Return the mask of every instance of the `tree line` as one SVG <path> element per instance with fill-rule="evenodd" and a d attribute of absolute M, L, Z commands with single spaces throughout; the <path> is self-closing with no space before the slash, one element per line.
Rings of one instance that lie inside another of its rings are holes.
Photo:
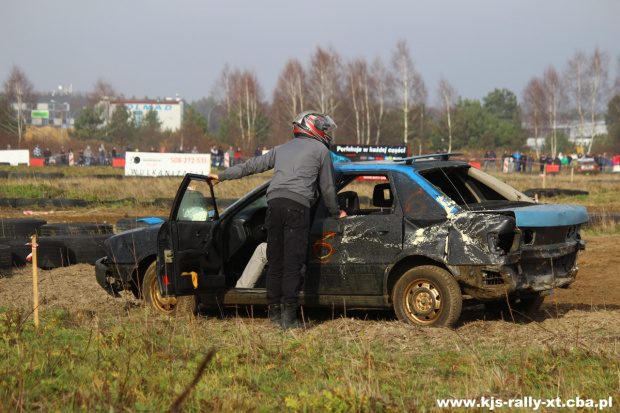
<path fill-rule="evenodd" d="M 345 61 L 333 47 L 317 46 L 305 67 L 297 58 L 290 58 L 284 65 L 269 99 L 252 69 L 241 69 L 224 66 L 208 97 L 184 105 L 184 119 L 180 131 L 161 131 L 155 111 L 148 112 L 139 123 L 126 108 L 119 105 L 104 128 L 102 109 L 96 104 L 103 99 L 124 99 L 124 94 L 116 92 L 109 82 L 99 79 L 90 93 L 82 98 L 86 105 L 76 118 L 71 134 L 74 139 L 113 142 L 121 146 L 183 148 L 196 146 L 203 152 L 212 144 L 240 146 L 248 153 L 258 146 L 274 146 L 291 139 L 291 120 L 301 111 L 314 109 L 330 115 L 338 124 L 334 139 L 340 143 L 373 144 L 408 144 L 412 154 L 433 152 L 439 149 L 455 150 L 524 149 L 527 137 L 545 137 L 545 152 L 554 153 L 576 149 L 560 130 L 560 125 L 570 120 L 579 122 L 582 137 L 594 122 L 605 119 L 609 135 L 593 137 L 587 146 L 577 148 L 583 152 L 620 151 L 620 72 L 614 79 L 610 74 L 611 59 L 607 53 L 598 49 L 589 54 L 579 51 L 560 70 L 550 64 L 542 74 L 532 77 L 522 92 L 520 102 L 515 92 L 497 87 L 480 100 L 463 97 L 449 80 L 442 76 L 432 92 L 417 69 L 407 42 L 401 39 L 394 48 L 388 63 L 378 58 L 371 61 L 361 58 Z M 0 100 L 0 134 L 17 140 L 19 146 L 24 127 L 24 103 L 36 101 L 36 94 L 24 71 L 15 66 L 4 86 L 4 92 Z M 620 55 L 616 63 L 620 70 Z"/>

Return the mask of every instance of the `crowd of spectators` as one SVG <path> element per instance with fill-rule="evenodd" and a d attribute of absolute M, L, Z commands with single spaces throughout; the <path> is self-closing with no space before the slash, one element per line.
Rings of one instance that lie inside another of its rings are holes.
<path fill-rule="evenodd" d="M 105 146 L 102 142 L 99 147 L 94 150 L 88 144 L 85 149 L 80 148 L 76 156 L 70 147 L 66 152 L 64 146 L 60 146 L 58 153 L 53 153 L 48 146 L 43 152 L 38 143 L 32 151 L 33 159 L 43 159 L 44 165 L 75 165 L 77 166 L 112 165 L 115 158 L 124 158 L 127 152 L 140 152 L 139 148 L 134 149 L 131 145 L 127 145 L 125 153 L 118 153 L 116 146 L 106 150 Z M 237 146 L 236 151 L 231 145 L 225 153 L 222 146 L 213 145 L 210 151 L 211 155 L 212 168 L 223 169 L 226 167 L 238 164 L 243 163 L 244 156 L 241 148 Z M 199 153 L 197 146 L 182 148 L 178 147 L 173 149 L 172 153 L 187 153 L 195 154 Z M 267 147 L 258 147 L 254 152 L 254 156 L 260 156 L 268 151 Z M 152 146 L 148 152 L 155 152 L 164 153 L 168 152 L 163 145 L 158 149 Z M 11 149 L 9 144 L 6 149 Z M 227 160 L 225 155 L 228 155 Z"/>
<path fill-rule="evenodd" d="M 558 165 L 560 170 L 564 167 L 576 164 L 579 159 L 592 159 L 595 164 L 599 167 L 600 171 L 607 171 L 611 172 L 614 166 L 620 164 L 620 154 L 609 158 L 606 153 L 593 155 L 574 152 L 570 154 L 564 154 L 560 151 L 555 157 L 548 153 L 547 154 L 541 153 L 538 157 L 534 152 L 522 153 L 518 150 L 513 153 L 504 150 L 501 159 L 501 164 L 500 169 L 504 170 L 507 159 L 508 172 L 543 173 L 545 170 L 545 165 Z M 484 171 L 490 170 L 496 171 L 496 156 L 493 150 L 484 152 Z"/>

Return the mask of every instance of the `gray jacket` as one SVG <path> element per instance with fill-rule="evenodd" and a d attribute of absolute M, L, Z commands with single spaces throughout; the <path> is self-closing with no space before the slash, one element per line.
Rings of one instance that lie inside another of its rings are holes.
<path fill-rule="evenodd" d="M 250 159 L 244 163 L 228 168 L 218 176 L 221 181 L 236 179 L 274 169 L 273 177 L 267 191 L 267 199 L 284 198 L 290 199 L 308 207 L 312 205 L 317 197 L 317 188 L 321 192 L 327 209 L 331 215 L 339 215 L 340 208 L 338 204 L 334 183 L 334 172 L 330 153 L 324 144 L 312 138 L 298 137 L 288 142 L 274 148 L 264 155 Z"/>

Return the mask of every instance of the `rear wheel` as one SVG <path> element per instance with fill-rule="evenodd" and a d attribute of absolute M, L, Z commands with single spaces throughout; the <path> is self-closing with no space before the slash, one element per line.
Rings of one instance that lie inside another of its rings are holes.
<path fill-rule="evenodd" d="M 399 320 L 413 325 L 434 326 L 452 326 L 458 321 L 462 308 L 462 296 L 458 284 L 452 275 L 445 270 L 434 266 L 420 266 L 409 270 L 396 282 L 393 292 L 393 301 L 395 312 Z"/>
<path fill-rule="evenodd" d="M 147 269 L 143 280 L 142 289 L 145 300 L 155 311 L 162 314 L 178 316 L 192 316 L 197 313 L 198 305 L 197 296 L 163 297 L 160 292 L 156 274 L 156 262 L 153 262 Z"/>

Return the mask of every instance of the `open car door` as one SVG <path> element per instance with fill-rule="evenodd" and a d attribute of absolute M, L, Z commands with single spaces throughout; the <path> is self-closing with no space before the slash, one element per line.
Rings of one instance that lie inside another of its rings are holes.
<path fill-rule="evenodd" d="M 199 294 L 208 292 L 212 289 L 225 286 L 225 277 L 222 271 L 223 264 L 221 242 L 221 227 L 213 187 L 210 179 L 203 175 L 187 174 L 179 188 L 172 207 L 169 221 L 163 224 L 158 234 L 157 259 L 157 276 L 161 294 L 166 297 Z"/>

